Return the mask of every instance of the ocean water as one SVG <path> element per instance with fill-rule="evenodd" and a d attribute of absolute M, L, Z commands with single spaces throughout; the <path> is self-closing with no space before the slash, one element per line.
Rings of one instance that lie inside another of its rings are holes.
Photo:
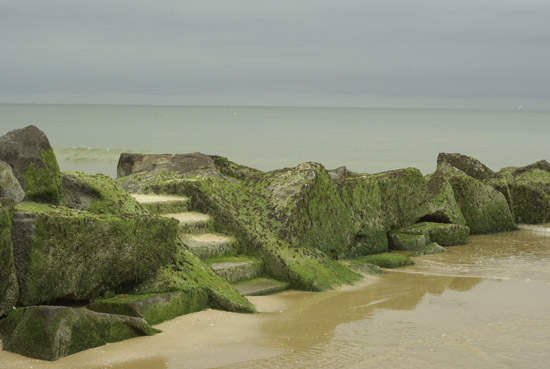
<path fill-rule="evenodd" d="M 225 156 L 238 163 L 265 170 L 294 166 L 304 161 L 317 161 L 332 169 L 344 165 L 354 171 L 372 173 L 407 167 L 416 167 L 426 175 L 435 169 L 437 154 L 441 152 L 460 152 L 477 158 L 493 169 L 509 166 L 525 165 L 541 159 L 550 159 L 547 143 L 550 136 L 550 111 L 397 109 L 349 108 L 223 107 L 171 106 L 63 105 L 34 105 L 0 104 L 0 136 L 13 129 L 33 124 L 45 131 L 55 151 L 62 170 L 78 170 L 89 173 L 101 173 L 116 177 L 116 164 L 121 152 L 172 153 L 200 152 Z"/>

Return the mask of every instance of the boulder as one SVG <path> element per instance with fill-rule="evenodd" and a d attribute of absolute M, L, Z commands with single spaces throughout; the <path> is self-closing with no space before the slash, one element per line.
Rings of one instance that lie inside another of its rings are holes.
<path fill-rule="evenodd" d="M 2 160 L 11 166 L 14 174 L 26 194 L 26 200 L 56 204 L 62 203 L 62 180 L 57 161 L 53 150 L 45 134 L 36 127 L 31 125 L 22 129 L 13 130 L 0 138 L 0 160 Z"/>
<path fill-rule="evenodd" d="M 550 164 L 545 161 L 540 161 L 531 165 L 513 170 L 508 178 L 507 182 L 511 200 L 511 207 L 518 223 L 527 223 L 531 224 L 544 223 L 550 221 Z M 506 173 L 506 171 L 502 171 L 498 174 Z"/>
<path fill-rule="evenodd" d="M 421 234 L 415 234 L 403 233 L 395 231 L 391 231 L 389 234 L 389 249 L 393 250 L 406 251 L 412 251 L 419 250 L 425 248 L 427 244 L 426 237 Z"/>
<path fill-rule="evenodd" d="M 124 315 L 143 318 L 151 325 L 155 325 L 182 315 L 191 313 L 205 309 L 208 305 L 208 295 L 206 291 L 201 289 L 193 289 L 186 291 L 177 291 L 166 293 L 161 293 L 141 295 L 118 295 L 113 298 L 95 301 L 86 307 L 93 311 L 114 314 Z"/>
<path fill-rule="evenodd" d="M 178 229 L 177 221 L 167 218 L 152 216 L 124 215 L 99 215 L 67 208 L 35 203 L 24 202 L 16 205 L 12 223 L 12 238 L 14 246 L 15 267 L 19 283 L 21 304 L 28 306 L 60 299 L 86 300 L 135 285 L 153 275 L 161 266 L 169 264 L 174 252 Z"/>
<path fill-rule="evenodd" d="M 256 311 L 253 305 L 245 298 L 241 295 L 225 280 L 221 277 L 215 274 L 213 270 L 204 264 L 199 258 L 193 255 L 183 244 L 179 243 L 170 263 L 168 263 L 159 269 L 155 274 L 138 286 L 131 292 L 134 294 L 155 294 L 171 292 L 188 291 L 194 291 L 194 299 L 193 309 L 201 310 L 210 307 L 229 311 L 250 313 Z M 202 297 L 203 293 L 208 296 L 207 304 Z"/>
<path fill-rule="evenodd" d="M 18 180 L 14 175 L 11 166 L 4 162 L 0 160 L 0 197 L 8 197 L 13 199 L 14 203 L 22 202 L 25 196 L 25 193 L 21 187 Z"/>
<path fill-rule="evenodd" d="M 401 235 L 420 235 L 425 236 L 426 244 L 430 244 L 431 242 L 435 242 L 442 246 L 447 246 L 462 245 L 467 243 L 468 236 L 470 232 L 468 227 L 455 224 L 424 222 L 401 228 L 395 232 Z"/>
<path fill-rule="evenodd" d="M 335 180 L 339 180 L 344 179 L 350 176 L 351 176 L 351 174 L 347 169 L 345 166 L 341 166 L 332 170 L 328 170 L 329 176 L 330 174 L 331 179 Z"/>
<path fill-rule="evenodd" d="M 319 229 L 318 224 L 310 224 L 318 221 L 315 209 L 294 200 L 302 198 L 306 205 L 310 195 L 314 201 L 310 203 L 317 207 L 322 201 L 318 196 L 326 196 L 329 200 L 319 212 L 319 218 L 326 222 L 328 229 L 336 229 L 342 218 L 330 219 L 329 214 L 335 211 L 329 206 L 336 202 L 338 212 L 343 210 L 338 196 L 333 196 L 334 184 L 319 163 L 281 171 L 288 174 L 287 178 L 271 181 L 272 174 L 268 173 L 252 176 L 241 183 L 218 176 L 201 176 L 163 179 L 160 175 L 152 181 L 139 177 L 139 172 L 126 178 L 136 180 L 145 192 L 185 196 L 190 198 L 191 209 L 213 216 L 215 232 L 236 236 L 238 246 L 236 252 L 258 254 L 264 262 L 267 275 L 290 283 L 290 288 L 310 290 L 323 290 L 356 281 L 360 276 L 339 263 L 332 260 L 315 246 L 305 247 L 301 244 L 295 243 L 301 236 L 290 240 L 281 239 L 283 224 L 291 223 L 290 219 L 296 219 L 296 214 L 285 215 L 285 210 L 292 214 L 298 203 L 302 209 L 301 223 L 293 226 L 311 231 L 307 235 L 311 241 L 314 230 Z M 328 239 L 321 244 L 330 248 L 331 243 L 336 248 L 346 248 L 342 244 L 334 244 L 334 239 L 343 236 L 342 228 L 334 235 L 328 234 Z M 309 184 L 316 184 L 317 189 L 309 190 Z M 327 186 L 328 192 L 319 191 L 323 186 Z M 291 177 L 297 180 L 293 187 L 292 182 Z M 319 172 L 309 168 L 319 168 Z M 265 190 L 261 187 L 270 187 Z"/>
<path fill-rule="evenodd" d="M 419 256 L 437 254 L 442 253 L 446 253 L 447 251 L 446 249 L 437 243 L 433 242 L 428 244 L 424 247 L 417 250 L 410 256 Z"/>
<path fill-rule="evenodd" d="M 100 174 L 96 175 L 91 175 L 78 172 L 62 172 L 63 184 L 63 199 L 66 206 L 70 208 L 86 211 L 97 214 L 146 214 L 147 212 L 142 205 L 116 182 L 111 178 Z"/>
<path fill-rule="evenodd" d="M 295 167 L 278 170 L 252 177 L 243 183 L 246 190 L 258 197 L 268 201 L 264 209 L 266 217 L 278 221 L 274 225 L 273 229 L 280 239 L 287 240 L 292 244 L 319 249 L 329 256 L 337 256 L 345 254 L 352 237 L 352 227 L 349 212 L 341 198 L 334 183 L 325 168 L 320 163 L 306 162 Z"/>
<path fill-rule="evenodd" d="M 379 184 L 375 177 L 371 175 L 360 175 L 360 176 L 348 178 L 337 182 L 338 191 L 341 198 L 349 212 L 353 228 L 353 239 L 349 249 L 348 255 L 353 256 L 366 255 L 388 251 L 387 225 L 384 214 L 382 210 L 382 198 Z"/>
<path fill-rule="evenodd" d="M 421 221 L 444 223 L 451 223 L 461 225 L 465 225 L 466 221 L 455 198 L 454 190 L 450 182 L 450 177 L 449 173 L 453 171 L 453 167 L 446 163 L 441 163 L 435 172 L 427 177 L 427 186 L 429 193 L 429 203 L 428 210 L 420 218 Z"/>
<path fill-rule="evenodd" d="M 455 168 L 442 166 L 438 166 L 438 170 L 441 168 L 452 187 L 454 192 L 454 197 L 465 220 L 465 225 L 469 227 L 471 234 L 480 234 L 507 231 L 516 229 L 514 218 L 504 195 L 496 190 L 492 187 L 470 176 Z"/>
<path fill-rule="evenodd" d="M 482 181 L 486 180 L 492 176 L 494 172 L 478 160 L 474 158 L 461 154 L 456 153 L 452 154 L 446 153 L 439 153 L 437 160 L 437 164 L 446 163 L 460 170 L 466 174 L 478 180 Z"/>
<path fill-rule="evenodd" d="M 210 157 L 214 162 L 215 167 L 218 169 L 221 174 L 229 178 L 235 179 L 241 181 L 246 179 L 254 175 L 263 173 L 259 170 L 242 165 L 233 162 L 224 157 L 215 155 L 210 155 Z"/>
<path fill-rule="evenodd" d="M 355 258 L 350 260 L 351 263 L 356 264 L 372 264 L 382 268 L 390 268 L 390 269 L 413 265 L 416 263 L 408 257 L 399 254 L 391 253 L 379 253 L 381 254 L 363 256 Z"/>
<path fill-rule="evenodd" d="M 214 160 L 209 156 L 198 152 L 187 154 L 151 154 L 121 153 L 117 167 L 117 176 L 120 178 L 134 173 L 143 172 L 147 172 L 151 174 L 160 172 L 192 175 L 205 174 L 213 174 L 218 172 Z"/>
<path fill-rule="evenodd" d="M 0 198 L 0 318 L 8 314 L 16 304 L 19 294 L 19 289 L 16 276 L 13 252 L 13 246 L 11 238 L 11 222 L 13 202 L 12 198 Z"/>
<path fill-rule="evenodd" d="M 14 317 L 8 317 L 10 325 L 9 330 L 4 336 L 3 350 L 42 360 L 54 361 L 60 358 L 91 348 L 139 336 L 152 335 L 160 331 L 150 327 L 143 319 L 118 315 L 106 314 L 63 306 L 34 306 L 25 308 L 21 308 L 13 312 Z"/>

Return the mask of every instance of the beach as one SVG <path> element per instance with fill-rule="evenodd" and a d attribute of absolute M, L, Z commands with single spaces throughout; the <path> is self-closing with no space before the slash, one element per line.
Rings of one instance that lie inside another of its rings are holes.
<path fill-rule="evenodd" d="M 368 277 L 356 285 L 325 292 L 288 291 L 266 297 L 248 297 L 258 308 L 258 314 L 241 314 L 211 310 L 191 314 L 157 325 L 163 332 L 151 337 L 141 337 L 84 351 L 53 362 L 38 361 L 2 351 L 0 355 L 0 366 L 5 369 L 26 368 L 125 368 L 177 369 L 182 368 L 288 368 L 305 367 L 334 368 L 442 368 L 545 368 L 548 359 L 550 330 L 550 224 L 494 235 L 471 236 L 468 245 L 449 247 L 449 253 L 415 258 L 417 265 Z"/>

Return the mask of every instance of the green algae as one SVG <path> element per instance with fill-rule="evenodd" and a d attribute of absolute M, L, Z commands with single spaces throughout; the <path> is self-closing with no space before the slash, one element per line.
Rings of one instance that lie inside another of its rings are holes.
<path fill-rule="evenodd" d="M 111 178 L 101 174 L 93 175 L 86 174 L 79 172 L 64 172 L 64 195 L 67 206 L 79 208 L 95 214 L 145 214 L 148 212 L 135 199 L 116 182 Z M 79 197 L 86 197 L 87 201 L 84 207 L 77 202 Z M 71 206 L 71 202 L 67 198 L 71 189 L 74 192 L 72 197 L 75 206 Z"/>
<path fill-rule="evenodd" d="M 470 228 L 456 224 L 425 222 L 423 222 L 406 227 L 401 228 L 397 231 L 403 234 L 416 235 L 423 235 L 426 240 L 426 244 L 433 242 L 435 242 L 442 246 L 447 246 L 462 245 L 467 243 Z"/>
<path fill-rule="evenodd" d="M 150 278 L 135 289 L 132 293 L 137 294 L 198 290 L 202 291 L 208 295 L 208 299 L 204 306 L 198 304 L 194 307 L 199 310 L 209 307 L 238 312 L 255 312 L 253 305 L 241 295 L 226 281 L 217 275 L 203 262 L 189 251 L 183 244 L 179 243 L 170 263 L 162 267 Z"/>
<path fill-rule="evenodd" d="M 0 318 L 3 316 L 8 314 L 15 305 L 19 295 L 19 288 L 15 272 L 15 268 L 13 252 L 13 245 L 11 237 L 11 232 L 12 228 L 11 223 L 12 213 L 13 215 L 12 205 L 5 205 L 2 203 L 0 207 Z"/>
<path fill-rule="evenodd" d="M 63 204 L 62 193 L 62 179 L 58 164 L 53 149 L 43 150 L 41 154 L 45 167 L 43 168 L 37 168 L 32 164 L 28 166 L 25 172 L 25 186 L 26 200 L 30 201 L 57 204 Z"/>
<path fill-rule="evenodd" d="M 384 268 L 397 268 L 412 265 L 414 265 L 414 261 L 413 261 L 408 257 L 399 254 L 389 253 L 382 253 L 380 254 L 363 256 L 350 260 L 351 263 L 358 264 L 362 264 L 366 263 L 373 264 L 379 267 Z"/>
<path fill-rule="evenodd" d="M 127 284 L 133 284 L 145 279 L 155 272 L 159 267 L 168 263 L 174 251 L 177 234 L 177 222 L 171 219 L 159 217 L 130 215 L 122 216 L 100 215 L 66 208 L 34 203 L 22 203 L 15 206 L 16 215 L 13 222 L 14 243 L 18 243 L 18 252 L 15 259 L 20 287 L 20 302 L 27 306 L 54 300 L 58 298 L 88 299 L 100 296 L 106 292 L 123 288 Z"/>
<path fill-rule="evenodd" d="M 244 166 L 233 162 L 224 157 L 219 156 L 215 155 L 209 155 L 213 160 L 215 165 L 219 172 L 225 176 L 241 181 L 246 179 L 256 174 L 261 173 L 261 171 L 256 169 Z"/>
<path fill-rule="evenodd" d="M 115 342 L 142 335 L 151 335 L 160 332 L 150 327 L 144 320 L 140 319 L 114 315 L 103 314 L 65 307 L 49 306 L 32 306 L 15 311 L 17 323 L 3 343 L 4 350 L 39 359 L 53 361 L 65 356 L 87 349 L 103 345 L 110 342 Z"/>
<path fill-rule="evenodd" d="M 88 309 L 98 312 L 123 315 L 144 318 L 150 325 L 155 325 L 182 315 L 199 311 L 208 306 L 208 296 L 205 290 L 196 288 L 186 290 L 181 290 L 169 293 L 160 293 L 136 295 L 122 294 L 109 299 L 97 300 L 87 306 Z"/>

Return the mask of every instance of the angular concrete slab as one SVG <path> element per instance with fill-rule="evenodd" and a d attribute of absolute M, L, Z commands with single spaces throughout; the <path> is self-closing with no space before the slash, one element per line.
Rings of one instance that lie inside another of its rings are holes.
<path fill-rule="evenodd" d="M 234 247 L 236 240 L 232 237 L 218 234 L 206 233 L 204 234 L 199 234 L 191 235 L 183 239 L 183 243 L 197 256 L 203 260 L 209 258 L 221 256 L 225 255 L 234 251 Z"/>

